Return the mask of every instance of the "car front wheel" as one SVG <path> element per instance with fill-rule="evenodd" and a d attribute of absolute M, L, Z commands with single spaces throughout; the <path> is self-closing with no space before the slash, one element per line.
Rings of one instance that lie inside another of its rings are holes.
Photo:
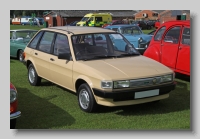
<path fill-rule="evenodd" d="M 95 100 L 91 90 L 89 86 L 85 83 L 81 85 L 78 89 L 78 98 L 79 106 L 81 109 L 82 110 L 86 112 L 94 112 L 97 106 L 96 100 Z"/>
<path fill-rule="evenodd" d="M 29 82 L 32 86 L 36 86 L 40 85 L 41 81 L 41 77 L 39 77 L 33 65 L 34 64 L 30 64 L 28 68 L 28 78 Z"/>

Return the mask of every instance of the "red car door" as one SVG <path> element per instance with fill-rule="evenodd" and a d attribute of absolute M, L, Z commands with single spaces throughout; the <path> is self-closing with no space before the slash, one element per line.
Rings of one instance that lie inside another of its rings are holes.
<path fill-rule="evenodd" d="M 176 67 L 177 57 L 178 56 L 179 44 L 181 28 L 183 26 L 173 26 L 169 28 L 164 35 L 164 37 L 162 37 L 161 48 L 161 63 L 162 63 L 167 66 L 173 69 L 173 71 Z"/>
<path fill-rule="evenodd" d="M 178 55 L 177 59 L 176 70 L 180 72 L 185 74 L 190 75 L 190 28 L 189 26 L 185 26 L 184 28 L 183 26 L 183 31 L 182 31 L 180 44 L 178 48 Z"/>

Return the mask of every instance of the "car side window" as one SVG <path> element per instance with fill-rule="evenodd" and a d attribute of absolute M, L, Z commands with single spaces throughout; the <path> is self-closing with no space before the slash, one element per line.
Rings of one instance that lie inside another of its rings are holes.
<path fill-rule="evenodd" d="M 158 32 L 155 34 L 154 39 L 156 41 L 160 41 L 162 38 L 164 31 L 165 33 L 166 27 L 165 26 L 161 28 L 160 28 Z"/>
<path fill-rule="evenodd" d="M 164 38 L 164 42 L 168 42 L 176 44 L 179 42 L 180 32 L 181 27 L 180 26 L 176 26 L 176 27 L 171 28 L 166 34 Z"/>
<path fill-rule="evenodd" d="M 53 51 L 54 55 L 58 55 L 60 53 L 69 53 L 70 51 L 68 39 L 66 35 L 61 34 L 57 34 L 54 47 L 54 53 Z"/>
<path fill-rule="evenodd" d="M 54 34 L 56 33 L 50 32 L 45 32 L 44 35 L 43 35 L 39 45 L 38 49 L 44 52 L 50 53 L 51 47 L 54 37 Z"/>
<path fill-rule="evenodd" d="M 38 33 L 29 45 L 28 47 L 34 48 L 35 49 L 39 40 L 41 37 L 43 33 L 42 31 Z"/>
<path fill-rule="evenodd" d="M 190 28 L 185 27 L 183 30 L 181 43 L 187 45 L 191 46 L 190 45 Z"/>

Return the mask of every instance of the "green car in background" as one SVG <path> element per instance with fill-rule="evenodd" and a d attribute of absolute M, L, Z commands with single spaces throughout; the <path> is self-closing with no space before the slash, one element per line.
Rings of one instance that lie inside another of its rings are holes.
<path fill-rule="evenodd" d="M 20 29 L 16 30 L 10 30 L 10 57 L 13 57 L 19 59 L 22 63 L 23 57 L 23 53 L 24 49 L 28 43 L 32 38 L 38 31 L 37 30 L 25 29 Z"/>

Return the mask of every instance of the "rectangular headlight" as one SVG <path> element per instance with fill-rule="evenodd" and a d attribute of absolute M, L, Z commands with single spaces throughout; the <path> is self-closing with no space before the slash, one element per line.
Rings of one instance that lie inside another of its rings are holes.
<path fill-rule="evenodd" d="M 170 75 L 165 75 L 161 76 L 161 82 L 169 82 L 173 81 L 173 74 L 168 74 Z"/>
<path fill-rule="evenodd" d="M 130 81 L 128 80 L 124 80 L 122 81 L 114 81 L 114 88 L 126 88 L 130 87 Z"/>
<path fill-rule="evenodd" d="M 101 87 L 106 89 L 107 88 L 111 88 L 111 90 L 113 86 L 113 82 L 111 81 L 101 81 Z"/>

